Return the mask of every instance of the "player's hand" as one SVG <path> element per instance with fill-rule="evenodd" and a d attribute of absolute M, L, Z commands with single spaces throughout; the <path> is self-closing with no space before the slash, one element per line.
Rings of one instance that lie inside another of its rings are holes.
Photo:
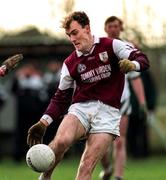
<path fill-rule="evenodd" d="M 131 61 L 127 59 L 122 59 L 124 60 L 120 60 L 119 63 L 120 70 L 125 73 L 129 73 L 128 72 L 136 70 L 136 65 Z"/>
<path fill-rule="evenodd" d="M 3 71 L 2 77 L 3 76 L 9 72 L 10 71 L 14 69 L 23 58 L 23 55 L 21 54 L 18 54 L 14 55 L 8 58 L 4 61 L 2 63 L 1 68 Z"/>
<path fill-rule="evenodd" d="M 43 141 L 43 137 L 46 131 L 47 127 L 48 126 L 44 125 L 41 121 L 39 121 L 35 124 L 28 130 L 27 143 L 30 147 L 36 144 L 41 144 Z"/>
<path fill-rule="evenodd" d="M 145 104 L 141 105 L 140 104 L 139 111 L 139 118 L 142 122 L 143 120 L 145 124 L 147 121 L 148 113 L 147 108 Z"/>

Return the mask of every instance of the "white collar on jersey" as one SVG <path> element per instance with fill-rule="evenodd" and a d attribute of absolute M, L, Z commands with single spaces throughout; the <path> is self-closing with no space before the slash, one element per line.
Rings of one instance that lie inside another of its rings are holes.
<path fill-rule="evenodd" d="M 86 56 L 92 53 L 95 47 L 95 44 L 99 43 L 100 41 L 99 37 L 93 36 L 94 37 L 94 41 L 93 46 L 90 51 L 89 53 L 85 54 L 84 54 L 80 51 L 76 50 L 77 56 L 79 57 L 83 55 Z"/>

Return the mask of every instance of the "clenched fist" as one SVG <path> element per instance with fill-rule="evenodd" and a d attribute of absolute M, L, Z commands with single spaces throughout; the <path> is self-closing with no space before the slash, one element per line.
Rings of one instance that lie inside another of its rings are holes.
<path fill-rule="evenodd" d="M 128 72 L 136 70 L 136 65 L 131 61 L 127 59 L 122 59 L 124 60 L 120 60 L 119 63 L 120 70 L 125 73 L 129 73 Z"/>

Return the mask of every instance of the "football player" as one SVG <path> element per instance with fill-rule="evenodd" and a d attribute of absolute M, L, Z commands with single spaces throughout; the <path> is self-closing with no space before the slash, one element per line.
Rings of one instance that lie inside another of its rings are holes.
<path fill-rule="evenodd" d="M 125 165 L 127 156 L 126 153 L 126 136 L 128 124 L 128 116 L 130 115 L 131 111 L 130 96 L 129 81 L 130 81 L 133 88 L 138 99 L 141 108 L 145 116 L 146 116 L 146 105 L 144 91 L 142 81 L 140 77 L 140 73 L 135 71 L 131 71 L 125 75 L 125 83 L 121 99 L 121 106 L 120 110 L 122 117 L 121 116 L 120 127 L 120 137 L 116 138 L 113 144 L 114 164 L 113 166 L 110 161 L 111 160 L 110 155 L 111 157 L 111 150 L 109 147 L 108 149 L 101 160 L 101 163 L 103 167 L 103 171 L 100 174 L 100 178 L 103 180 L 109 180 L 111 175 L 113 174 L 113 170 L 114 168 L 114 172 L 115 180 L 122 180 L 123 178 Z M 105 33 L 106 31 L 108 37 L 112 39 L 114 38 L 119 39 L 120 39 L 120 35 L 123 30 L 123 23 L 121 19 L 115 16 L 110 16 L 112 17 L 107 18 L 105 22 Z M 129 49 L 133 49 L 135 48 L 133 44 L 129 42 L 123 40 L 123 41 Z"/>
<path fill-rule="evenodd" d="M 103 156 L 115 137 L 119 135 L 120 111 L 119 113 L 121 95 L 123 90 L 125 73 L 132 71 L 143 71 L 149 68 L 149 63 L 145 54 L 134 48 L 128 48 L 125 43 L 119 40 L 114 40 L 107 38 L 99 38 L 92 35 L 91 31 L 89 18 L 85 12 L 77 11 L 66 16 L 62 25 L 67 36 L 76 49 L 65 59 L 62 68 L 59 86 L 46 111 L 39 121 L 30 128 L 28 132 L 27 142 L 30 146 L 42 142 L 42 139 L 47 128 L 53 120 L 56 120 L 68 104 L 72 103 L 69 108 L 67 114 L 63 119 L 54 138 L 49 145 L 53 150 L 56 157 L 56 161 L 52 169 L 41 174 L 39 178 L 41 180 L 50 180 L 54 169 L 61 160 L 64 154 L 74 142 L 86 136 L 86 146 L 83 154 L 80 163 L 76 177 L 76 180 L 90 180 L 92 177 L 92 173 L 97 163 Z M 74 86 L 75 86 L 74 94 L 71 94 Z"/>

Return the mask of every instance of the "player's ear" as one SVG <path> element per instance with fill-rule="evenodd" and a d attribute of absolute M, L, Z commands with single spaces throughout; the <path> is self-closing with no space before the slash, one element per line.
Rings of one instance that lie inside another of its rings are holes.
<path fill-rule="evenodd" d="M 91 31 L 90 26 L 91 25 L 85 25 L 85 27 L 84 27 L 87 32 L 90 32 Z"/>

